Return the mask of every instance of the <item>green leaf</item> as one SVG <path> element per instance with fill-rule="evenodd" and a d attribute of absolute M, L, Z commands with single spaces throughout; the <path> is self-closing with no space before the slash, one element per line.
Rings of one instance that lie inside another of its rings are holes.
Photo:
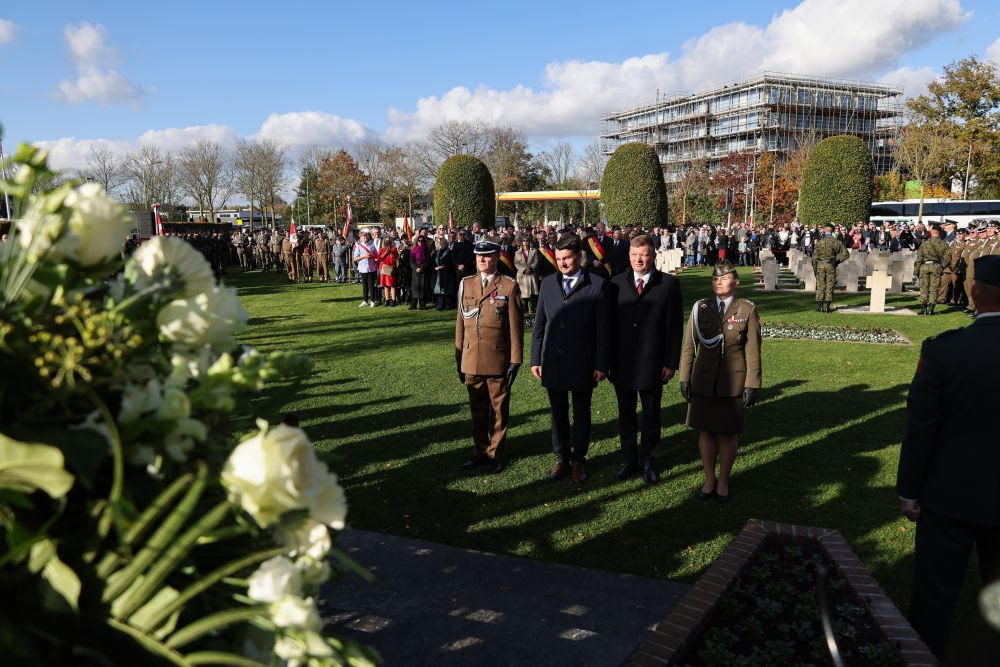
<path fill-rule="evenodd" d="M 153 598 L 131 616 L 129 620 L 130 624 L 140 629 L 152 627 L 150 622 L 152 618 L 161 616 L 162 612 L 173 606 L 179 596 L 179 592 L 174 588 L 167 586 L 157 591 Z M 180 614 L 178 605 L 177 611 L 169 611 L 162 617 L 166 619 L 165 625 L 155 635 L 161 639 L 174 631 Z"/>
<path fill-rule="evenodd" d="M 62 452 L 56 447 L 39 443 L 22 443 L 0 433 L 0 488 L 9 488 L 29 493 L 40 489 L 53 498 L 60 498 L 72 488 L 75 479 L 64 468 L 64 458 Z"/>
<path fill-rule="evenodd" d="M 202 651 L 188 654 L 185 656 L 189 663 L 193 665 L 232 665 L 240 667 L 269 667 L 263 663 L 234 654 L 217 651 Z"/>
<path fill-rule="evenodd" d="M 190 624 L 177 632 L 167 640 L 166 646 L 174 649 L 179 648 L 195 640 L 204 635 L 232 624 L 241 622 L 265 616 L 267 607 L 262 605 L 248 608 L 226 610 L 202 618 Z"/>
<path fill-rule="evenodd" d="M 29 559 L 29 570 L 33 572 L 41 571 L 43 577 L 49 584 L 70 606 L 75 612 L 79 611 L 78 607 L 79 597 L 81 590 L 81 583 L 75 572 L 60 560 L 56 552 L 55 543 L 51 540 L 44 540 L 33 545 Z"/>
<path fill-rule="evenodd" d="M 192 664 L 186 660 L 184 656 L 144 633 L 130 626 L 126 623 L 120 622 L 110 618 L 108 621 L 109 626 L 128 635 L 149 652 L 168 661 L 172 664 L 182 667 L 188 667 Z"/>

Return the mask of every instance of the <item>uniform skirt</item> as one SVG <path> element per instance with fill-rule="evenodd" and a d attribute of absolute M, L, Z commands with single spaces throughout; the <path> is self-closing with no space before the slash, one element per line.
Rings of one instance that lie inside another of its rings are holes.
<path fill-rule="evenodd" d="M 702 431 L 727 435 L 743 433 L 744 410 L 742 397 L 711 397 L 692 394 L 688 409 L 686 424 L 690 427 Z"/>

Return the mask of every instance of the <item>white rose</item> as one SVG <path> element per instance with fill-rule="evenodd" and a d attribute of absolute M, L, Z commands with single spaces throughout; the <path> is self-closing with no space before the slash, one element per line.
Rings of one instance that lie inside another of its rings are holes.
<path fill-rule="evenodd" d="M 287 595 L 296 596 L 301 594 L 302 583 L 300 573 L 291 560 L 284 556 L 276 556 L 262 563 L 250 578 L 248 582 L 248 597 L 255 601 L 265 603 L 273 603 Z"/>
<path fill-rule="evenodd" d="M 54 250 L 60 255 L 74 259 L 82 266 L 95 266 L 106 262 L 120 254 L 124 237 L 134 228 L 134 221 L 124 206 L 108 197 L 98 183 L 85 183 L 68 194 L 63 205 L 70 209 L 68 224 L 65 234 L 55 243 Z"/>
<path fill-rule="evenodd" d="M 181 286 L 179 294 L 180 298 L 190 298 L 209 291 L 215 286 L 216 282 L 210 265 L 203 255 L 184 240 L 177 238 L 156 236 L 140 246 L 133 254 L 129 262 L 128 275 L 132 276 L 137 287 L 141 289 L 157 282 L 156 276 L 157 272 L 171 272 L 179 277 Z"/>
<path fill-rule="evenodd" d="M 311 511 L 311 517 L 316 520 L 337 530 L 342 530 L 345 526 L 347 511 L 347 505 L 345 493 L 337 481 L 337 476 L 329 472 L 320 491 L 316 496 Z"/>
<path fill-rule="evenodd" d="M 282 544 L 291 548 L 290 556 L 306 556 L 316 561 L 323 561 L 332 547 L 332 542 L 327 525 L 311 519 L 307 519 L 293 527 L 280 527 L 277 532 L 277 538 Z"/>
<path fill-rule="evenodd" d="M 129 423 L 137 421 L 145 414 L 158 410 L 162 404 L 162 394 L 159 380 L 154 379 L 140 385 L 130 383 L 126 385 L 122 393 L 121 407 L 119 413 L 119 420 L 123 423 Z"/>
<path fill-rule="evenodd" d="M 175 386 L 168 386 L 163 393 L 161 405 L 158 408 L 155 416 L 160 419 L 173 420 L 189 417 L 191 412 L 191 404 L 186 392 Z"/>
<path fill-rule="evenodd" d="M 185 461 L 187 453 L 193 450 L 196 442 L 204 442 L 207 437 L 207 428 L 203 422 L 190 418 L 178 418 L 165 439 L 165 447 L 168 454 L 173 460 L 180 462 Z"/>
<path fill-rule="evenodd" d="M 260 432 L 244 441 L 234 449 L 223 469 L 222 478 L 230 494 L 230 500 L 243 508 L 262 526 L 269 526 L 289 511 L 307 509 L 312 517 L 319 521 L 332 525 L 327 519 L 336 520 L 342 514 L 327 507 L 336 496 L 336 479 L 317 458 L 313 445 L 301 429 L 284 425 L 268 430 L 268 424 L 262 420 L 258 422 Z M 341 502 L 344 516 L 347 502 Z"/>
<path fill-rule="evenodd" d="M 285 595 L 275 602 L 271 603 L 269 610 L 271 620 L 278 628 L 287 628 L 318 631 L 322 626 L 318 610 L 312 598 L 302 598 L 292 595 Z"/>
<path fill-rule="evenodd" d="M 248 319 L 234 288 L 214 287 L 210 290 L 191 298 L 174 300 L 162 308 L 157 316 L 157 324 L 162 335 L 170 341 L 191 347 L 200 347 L 206 345 L 233 343 L 232 334 Z"/>

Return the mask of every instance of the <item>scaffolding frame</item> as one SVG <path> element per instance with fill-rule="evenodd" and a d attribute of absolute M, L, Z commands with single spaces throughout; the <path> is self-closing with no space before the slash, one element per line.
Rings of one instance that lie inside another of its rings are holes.
<path fill-rule="evenodd" d="M 897 138 L 902 117 L 902 88 L 873 82 L 771 72 L 764 72 L 747 79 L 690 93 L 657 94 L 655 102 L 602 116 L 600 141 L 603 153 L 610 154 L 622 143 L 638 141 L 652 145 L 658 154 L 668 184 L 680 181 L 696 159 L 706 159 L 710 172 L 717 169 L 722 158 L 732 153 L 751 153 L 773 152 L 781 163 L 804 142 L 842 134 L 857 136 L 868 146 L 876 175 L 893 170 L 892 147 Z"/>

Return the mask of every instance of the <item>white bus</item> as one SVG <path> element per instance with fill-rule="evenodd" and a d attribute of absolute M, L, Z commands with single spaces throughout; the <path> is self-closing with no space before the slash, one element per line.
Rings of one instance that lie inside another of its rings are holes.
<path fill-rule="evenodd" d="M 948 220 L 954 221 L 958 228 L 966 228 L 971 221 L 985 219 L 1000 220 L 1000 200 L 963 200 L 928 198 L 924 200 L 922 215 L 923 224 L 940 224 Z M 872 202 L 870 220 L 880 226 L 885 223 L 900 223 L 915 224 L 918 220 L 919 198 L 900 201 L 892 201 Z"/>

